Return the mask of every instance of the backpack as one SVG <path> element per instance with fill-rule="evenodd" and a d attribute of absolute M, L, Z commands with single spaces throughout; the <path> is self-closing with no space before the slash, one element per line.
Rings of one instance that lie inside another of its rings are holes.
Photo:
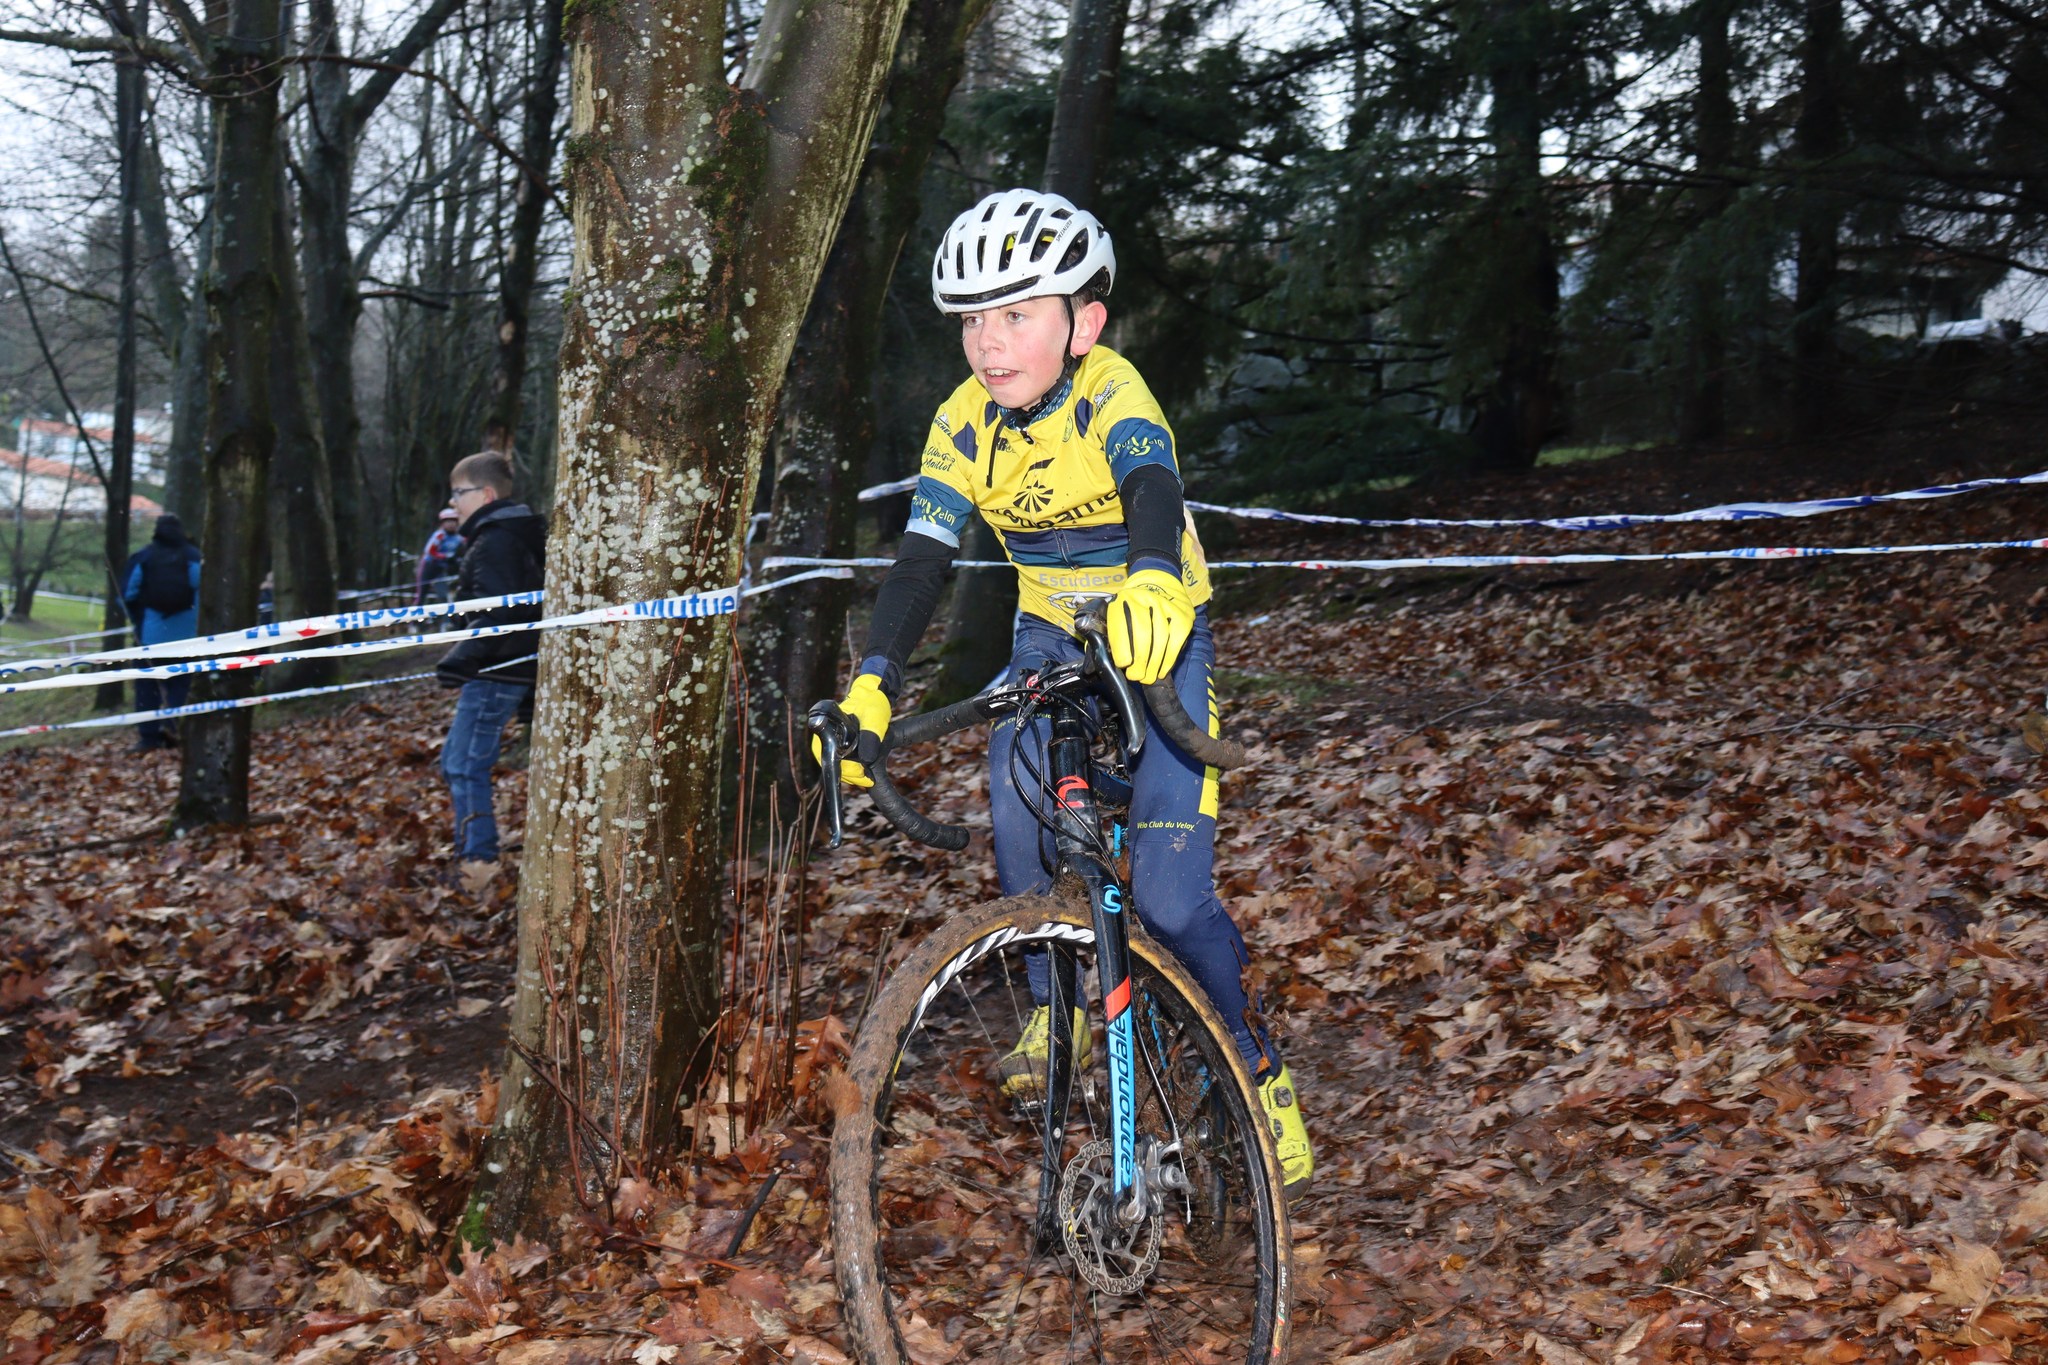
<path fill-rule="evenodd" d="M 141 606 L 167 616 L 182 613 L 194 604 L 195 595 L 190 583 L 189 572 L 190 557 L 184 548 L 153 544 L 142 556 L 138 600 Z"/>

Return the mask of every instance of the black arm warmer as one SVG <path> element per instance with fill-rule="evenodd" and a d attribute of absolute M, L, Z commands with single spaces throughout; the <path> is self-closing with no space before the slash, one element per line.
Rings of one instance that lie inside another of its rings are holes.
<path fill-rule="evenodd" d="M 1127 563 L 1134 565 L 1142 558 L 1165 559 L 1176 573 L 1180 572 L 1182 535 L 1186 516 L 1181 484 L 1175 473 L 1161 464 L 1144 464 L 1133 470 L 1118 487 L 1129 544 Z"/>
<path fill-rule="evenodd" d="M 934 614 L 946 574 L 955 557 L 957 549 L 923 533 L 909 532 L 903 536 L 896 559 L 877 596 L 861 664 L 880 657 L 887 665 L 881 677 L 882 688 L 893 700 L 901 689 L 901 668 L 919 643 Z"/>

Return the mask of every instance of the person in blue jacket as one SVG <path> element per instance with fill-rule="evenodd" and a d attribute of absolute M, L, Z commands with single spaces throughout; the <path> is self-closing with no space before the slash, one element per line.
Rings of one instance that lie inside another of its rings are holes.
<path fill-rule="evenodd" d="M 165 513 L 157 519 L 150 543 L 130 557 L 122 596 L 139 644 L 150 645 L 194 637 L 197 630 L 197 610 L 201 571 L 201 552 L 186 536 L 176 515 Z M 189 689 L 189 676 L 135 680 L 136 709 L 148 711 L 183 706 Z M 171 749 L 178 743 L 175 721 L 147 720 L 138 725 L 137 752 Z"/>

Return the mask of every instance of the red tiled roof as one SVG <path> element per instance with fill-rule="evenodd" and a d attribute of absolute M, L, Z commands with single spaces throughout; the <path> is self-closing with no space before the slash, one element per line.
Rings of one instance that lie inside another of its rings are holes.
<path fill-rule="evenodd" d="M 15 471 L 17 478 L 24 469 L 28 477 L 61 479 L 85 485 L 98 493 L 97 482 L 83 470 L 64 462 L 23 455 L 16 451 L 0 448 L 0 469 Z M 138 494 L 130 496 L 130 513 L 149 516 L 161 515 L 164 509 L 161 504 L 150 498 Z"/>
<path fill-rule="evenodd" d="M 62 436 L 77 436 L 79 428 L 71 424 L 51 420 L 27 418 L 21 422 L 22 431 Z M 111 431 L 106 428 L 87 428 L 86 432 L 94 439 L 104 442 L 111 442 Z"/>
<path fill-rule="evenodd" d="M 25 461 L 27 474 L 33 477 L 45 477 L 89 481 L 89 476 L 85 471 L 65 462 L 32 456 L 24 456 L 17 451 L 0 449 L 0 465 L 18 471 L 22 471 Z"/>
<path fill-rule="evenodd" d="M 76 437 L 80 429 L 73 424 L 45 419 L 24 418 L 20 424 L 22 431 L 61 437 Z M 110 427 L 91 427 L 85 429 L 87 436 L 103 444 L 111 444 L 113 434 Z M 135 438 L 138 445 L 154 446 L 163 444 L 160 439 L 138 424 L 135 431 Z"/>

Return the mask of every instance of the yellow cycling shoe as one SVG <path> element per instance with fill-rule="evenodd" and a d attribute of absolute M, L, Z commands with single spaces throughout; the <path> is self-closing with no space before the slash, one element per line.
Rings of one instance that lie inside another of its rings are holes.
<path fill-rule="evenodd" d="M 1013 1050 L 998 1061 L 995 1073 L 1004 1095 L 1019 1102 L 1035 1102 L 1044 1095 L 1050 1050 L 1050 1006 L 1041 1006 L 1033 1009 Z M 1072 1039 L 1074 1067 L 1077 1072 L 1086 1062 L 1093 1047 L 1084 1010 L 1077 1007 L 1073 1011 L 1074 1021 Z"/>
<path fill-rule="evenodd" d="M 1274 1138 L 1284 1182 L 1284 1192 L 1290 1203 L 1300 1198 L 1306 1191 L 1315 1170 L 1314 1153 L 1303 1121 L 1299 1099 L 1289 1069 L 1284 1064 L 1277 1076 L 1269 1076 L 1258 1085 L 1259 1100 Z"/>

